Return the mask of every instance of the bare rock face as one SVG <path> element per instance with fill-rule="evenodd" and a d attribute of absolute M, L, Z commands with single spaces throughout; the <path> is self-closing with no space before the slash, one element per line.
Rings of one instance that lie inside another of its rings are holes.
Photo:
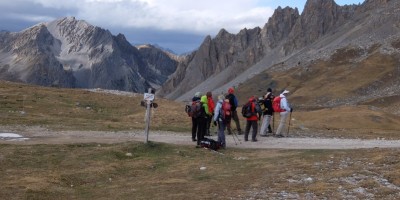
<path fill-rule="evenodd" d="M 266 43 L 271 49 L 275 48 L 281 42 L 286 38 L 288 37 L 293 28 L 297 21 L 300 16 L 298 10 L 293 8 L 287 7 L 283 9 L 279 6 L 275 11 L 271 18 L 269 18 L 267 25 L 266 23 L 263 29 L 265 30 L 266 34 L 267 35 L 263 35 L 263 38 L 266 38 L 267 42 Z"/>
<path fill-rule="evenodd" d="M 139 92 L 145 92 L 150 87 L 159 87 L 176 68 L 178 62 L 164 52 L 152 53 L 141 52 L 129 43 L 122 34 L 114 36 L 107 30 L 93 26 L 81 20 L 77 20 L 71 16 L 51 22 L 40 24 L 18 33 L 1 32 L 0 39 L 1 44 L 0 51 L 0 78 L 8 80 L 18 81 L 47 86 L 56 85 L 62 87 L 95 88 L 100 88 Z M 156 62 L 161 57 L 166 58 Z"/>
<path fill-rule="evenodd" d="M 337 28 L 345 22 L 345 21 L 353 16 L 355 10 L 355 6 L 344 6 L 342 7 L 337 5 L 334 0 L 308 0 L 305 6 L 304 10 L 302 14 L 298 19 L 287 39 L 287 41 L 284 47 L 287 54 L 292 52 L 294 50 L 301 48 L 314 42 L 322 36 Z"/>
<path fill-rule="evenodd" d="M 261 38 L 261 28 L 255 28 L 253 29 L 243 29 L 236 35 L 228 33 L 226 30 L 222 29 L 213 40 L 210 36 L 207 36 L 197 51 L 196 51 L 191 55 L 178 67 L 178 72 L 174 73 L 170 80 L 161 88 L 159 95 L 164 95 L 169 98 L 175 98 L 187 91 L 195 87 L 207 79 L 219 73 L 223 72 L 226 68 L 230 67 L 234 70 L 227 76 L 226 80 L 222 80 L 222 82 L 226 82 L 246 70 L 248 66 L 252 66 L 262 58 L 264 54 L 264 50 Z"/>
<path fill-rule="evenodd" d="M 153 84 L 153 86 L 157 88 L 164 83 L 168 79 L 170 75 L 176 71 L 179 61 L 180 57 L 167 52 L 161 50 L 152 45 L 142 45 L 137 47 L 144 63 L 144 65 L 149 67 L 141 68 L 146 76 L 145 77 L 146 80 Z"/>
<path fill-rule="evenodd" d="M 43 24 L 41 24 L 26 30 L 18 34 L 12 33 L 7 33 L 2 36 L 2 52 L 7 52 L 0 56 L 1 59 L 0 66 L 2 72 L 0 78 L 7 80 L 17 80 L 34 84 L 50 86 L 74 87 L 75 81 L 71 71 L 64 70 L 62 65 L 54 56 L 52 47 L 59 42 L 54 38 Z"/>
<path fill-rule="evenodd" d="M 276 70 L 286 70 L 301 63 L 308 63 L 321 58 L 328 59 L 330 55 L 335 54 L 335 49 L 350 45 L 362 46 L 362 48 L 368 48 L 382 42 L 389 37 L 393 39 L 398 32 L 399 16 L 396 11 L 400 10 L 398 1 L 392 0 L 366 0 L 362 5 L 352 5 L 340 6 L 336 4 L 334 0 L 308 0 L 301 16 L 297 9 L 287 7 L 282 9 L 278 7 L 263 28 L 243 29 L 237 34 L 232 34 L 222 29 L 215 38 L 206 37 L 199 49 L 186 58 L 184 62 L 180 64 L 177 70 L 163 86 L 159 94 L 172 99 L 186 99 L 197 91 L 203 92 L 210 91 L 226 91 L 227 87 L 236 86 L 246 81 L 256 74 L 270 68 Z M 387 51 L 394 51 L 389 47 L 383 49 Z"/>

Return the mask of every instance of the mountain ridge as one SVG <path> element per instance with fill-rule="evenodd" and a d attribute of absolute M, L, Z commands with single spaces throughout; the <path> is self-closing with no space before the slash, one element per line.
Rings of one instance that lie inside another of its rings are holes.
<path fill-rule="evenodd" d="M 16 33 L 8 32 L 2 32 L 0 42 L 0 70 L 2 79 L 17 81 L 46 86 L 113 89 L 137 92 L 145 92 L 150 87 L 158 88 L 177 67 L 177 57 L 165 56 L 163 61 L 150 63 L 146 61 L 152 56 L 151 52 L 144 55 L 135 47 L 130 44 L 122 34 L 114 36 L 107 30 L 93 26 L 82 20 L 77 20 L 73 17 L 65 17 L 51 22 L 41 23 Z M 158 51 L 156 55 L 167 54 L 163 51 Z M 162 62 L 168 62 L 169 64 L 166 69 Z"/>

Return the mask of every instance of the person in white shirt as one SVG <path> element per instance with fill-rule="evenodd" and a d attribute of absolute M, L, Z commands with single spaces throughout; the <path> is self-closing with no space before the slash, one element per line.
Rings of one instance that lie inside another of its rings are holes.
<path fill-rule="evenodd" d="M 280 112 L 280 122 L 277 130 L 275 134 L 276 134 L 277 137 L 288 137 L 288 133 L 285 134 L 283 130 L 285 129 L 286 122 L 288 115 L 292 110 L 290 107 L 286 97 L 286 94 L 290 93 L 289 92 L 289 91 L 285 90 L 280 94 L 281 99 L 280 104 L 281 109 L 285 110 L 282 112 Z"/>

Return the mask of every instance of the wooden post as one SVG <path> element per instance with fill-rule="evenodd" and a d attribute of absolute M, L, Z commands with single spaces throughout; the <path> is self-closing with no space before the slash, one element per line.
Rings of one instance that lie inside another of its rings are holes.
<path fill-rule="evenodd" d="M 145 130 L 146 138 L 145 143 L 148 143 L 149 131 L 150 124 L 151 110 L 151 102 L 153 101 L 149 100 L 146 100 L 146 119 Z M 148 90 L 148 93 L 151 93 L 152 89 L 150 87 Z"/>

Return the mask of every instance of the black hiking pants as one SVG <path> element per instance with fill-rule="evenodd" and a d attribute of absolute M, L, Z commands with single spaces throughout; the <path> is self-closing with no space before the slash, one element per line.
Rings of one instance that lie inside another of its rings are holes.
<path fill-rule="evenodd" d="M 206 132 L 207 124 L 206 126 L 207 120 L 207 118 L 205 117 L 200 117 L 198 118 L 198 122 L 197 139 L 197 145 L 200 145 L 200 141 L 205 138 L 204 137 Z"/>
<path fill-rule="evenodd" d="M 192 140 L 196 139 L 196 136 L 198 128 L 198 120 L 199 119 L 192 117 Z"/>

